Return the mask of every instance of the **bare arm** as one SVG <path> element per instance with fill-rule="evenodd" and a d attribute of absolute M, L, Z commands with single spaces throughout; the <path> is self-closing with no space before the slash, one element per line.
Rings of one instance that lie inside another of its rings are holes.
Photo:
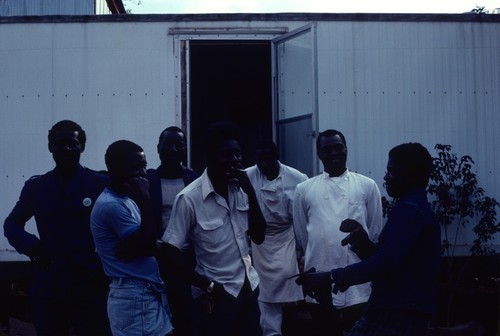
<path fill-rule="evenodd" d="M 139 177 L 137 177 L 130 180 L 130 189 L 129 196 L 137 205 L 140 211 L 141 219 L 140 228 L 118 243 L 116 247 L 116 254 L 119 259 L 129 260 L 142 255 L 153 255 L 156 248 L 157 233 L 158 223 L 156 223 L 153 213 L 153 208 L 149 193 L 149 183 L 147 179 Z"/>

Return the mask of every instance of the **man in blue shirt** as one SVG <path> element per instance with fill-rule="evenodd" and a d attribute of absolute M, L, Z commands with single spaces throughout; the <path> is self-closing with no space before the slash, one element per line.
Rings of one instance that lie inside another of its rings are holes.
<path fill-rule="evenodd" d="M 343 230 L 351 233 L 344 241 L 364 260 L 346 267 L 334 269 L 330 272 L 320 272 L 303 275 L 298 281 L 303 285 L 305 291 L 315 296 L 326 291 L 338 290 L 344 291 L 351 285 L 372 281 L 372 291 L 367 309 L 348 334 L 352 336 L 364 335 L 385 336 L 426 335 L 430 318 L 436 312 L 440 255 L 440 227 L 427 199 L 426 189 L 429 178 L 434 168 L 432 158 L 425 147 L 417 143 L 407 143 L 395 147 L 390 151 L 386 174 L 384 178 L 387 193 L 396 200 L 377 244 L 373 244 L 359 224 L 350 219 L 343 222 Z"/>
<path fill-rule="evenodd" d="M 126 140 L 120 140 L 111 144 L 106 151 L 105 158 L 110 177 L 109 185 L 98 198 L 91 214 L 91 228 L 93 237 L 106 274 L 110 279 L 108 299 L 108 311 L 111 328 L 114 336 L 139 335 L 164 335 L 171 334 L 172 328 L 165 287 L 160 275 L 158 264 L 154 256 L 157 237 L 157 224 L 154 219 L 149 190 L 149 183 L 146 177 L 146 157 L 141 147 L 134 143 Z"/>
<path fill-rule="evenodd" d="M 49 132 L 48 139 L 48 147 L 55 162 L 55 168 L 43 175 L 35 176 L 26 181 L 18 201 L 4 223 L 4 233 L 10 243 L 19 253 L 27 255 L 33 262 L 33 275 L 31 292 L 33 321 L 38 335 L 67 335 L 72 327 L 77 335 L 105 335 L 110 333 L 106 311 L 106 297 L 107 283 L 94 247 L 90 230 L 90 213 L 96 199 L 108 183 L 107 177 L 80 165 L 80 155 L 85 150 L 86 135 L 83 129 L 73 121 L 64 120 L 55 124 Z M 25 231 L 25 224 L 31 217 L 35 218 L 38 236 Z"/>

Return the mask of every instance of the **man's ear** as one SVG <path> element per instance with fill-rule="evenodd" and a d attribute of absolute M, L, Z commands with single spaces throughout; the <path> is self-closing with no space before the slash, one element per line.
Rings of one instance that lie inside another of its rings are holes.
<path fill-rule="evenodd" d="M 53 151 L 51 142 L 48 142 L 48 149 L 50 153 L 53 153 Z"/>
<path fill-rule="evenodd" d="M 81 144 L 81 149 L 80 153 L 83 153 L 85 149 L 85 144 Z"/>

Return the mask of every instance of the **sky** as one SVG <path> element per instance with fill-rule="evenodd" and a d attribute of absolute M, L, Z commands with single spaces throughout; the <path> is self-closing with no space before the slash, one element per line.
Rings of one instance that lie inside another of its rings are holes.
<path fill-rule="evenodd" d="M 267 13 L 292 12 L 351 13 L 461 13 L 468 12 L 477 6 L 483 6 L 487 9 L 500 8 L 500 0 L 373 0 L 123 0 L 126 9 L 130 9 L 133 14 L 170 14 L 193 13 Z"/>

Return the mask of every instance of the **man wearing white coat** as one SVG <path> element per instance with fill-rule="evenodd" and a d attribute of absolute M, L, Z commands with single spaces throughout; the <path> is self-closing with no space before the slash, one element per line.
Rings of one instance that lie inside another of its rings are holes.
<path fill-rule="evenodd" d="M 370 240 L 376 242 L 383 227 L 383 219 L 380 190 L 372 179 L 351 171 L 346 167 L 347 155 L 347 147 L 344 135 L 338 131 L 330 129 L 319 134 L 316 140 L 317 154 L 324 167 L 324 172 L 298 185 L 296 189 L 293 206 L 294 224 L 298 241 L 304 252 L 304 272 L 313 268 L 317 271 L 327 271 L 333 268 L 343 267 L 361 261 L 353 251 L 340 243 L 347 235 L 338 229 L 343 219 L 352 218 L 359 222 L 368 233 Z M 371 293 L 370 283 L 350 287 L 347 291 L 333 295 L 332 301 L 332 293 L 323 293 L 322 300 L 305 296 L 312 317 L 314 330 L 311 335 L 342 335 L 344 331 L 349 330 L 361 314 Z"/>
<path fill-rule="evenodd" d="M 255 190 L 260 207 L 267 223 L 265 239 L 261 245 L 252 244 L 252 250 L 254 265 L 260 277 L 260 291 L 258 299 L 261 312 L 260 321 L 264 336 L 273 336 L 282 334 L 281 330 L 283 317 L 283 304 L 294 302 L 304 299 L 302 290 L 291 277 L 299 272 L 296 255 L 296 244 L 292 221 L 292 208 L 294 191 L 297 184 L 306 180 L 308 176 L 295 169 L 279 162 L 276 145 L 270 140 L 261 142 L 257 145 L 256 156 L 257 165 L 247 168 L 247 174 Z"/>

